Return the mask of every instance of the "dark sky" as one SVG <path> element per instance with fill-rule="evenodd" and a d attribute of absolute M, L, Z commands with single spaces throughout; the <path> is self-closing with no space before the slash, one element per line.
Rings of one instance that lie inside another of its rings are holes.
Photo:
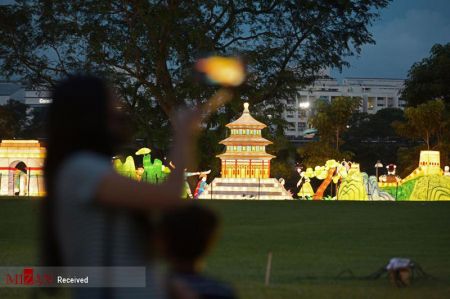
<path fill-rule="evenodd" d="M 394 0 L 387 8 L 381 11 L 380 19 L 375 22 L 370 30 L 373 34 L 376 44 L 364 46 L 359 57 L 352 57 L 348 60 L 351 64 L 350 68 L 343 69 L 342 73 L 332 70 L 331 75 L 338 78 L 347 77 L 373 77 L 396 78 L 406 78 L 409 69 L 413 63 L 427 57 L 432 46 L 437 43 L 450 43 L 450 0 Z"/>

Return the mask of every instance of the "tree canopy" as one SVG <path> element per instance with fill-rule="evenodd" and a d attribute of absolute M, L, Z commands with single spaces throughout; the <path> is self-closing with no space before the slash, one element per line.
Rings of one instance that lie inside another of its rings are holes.
<path fill-rule="evenodd" d="M 24 130 L 26 130 L 27 126 L 27 106 L 21 102 L 13 100 L 9 100 L 6 104 L 0 106 L 0 139 L 10 139 L 23 137 Z"/>
<path fill-rule="evenodd" d="M 429 56 L 413 64 L 409 71 L 402 96 L 406 99 L 409 107 L 405 111 L 406 122 L 399 122 L 395 124 L 396 131 L 402 136 L 409 139 L 422 142 L 411 148 L 411 146 L 399 148 L 397 155 L 399 164 L 402 166 L 404 175 L 414 169 L 416 160 L 420 150 L 428 149 L 439 150 L 441 154 L 441 165 L 448 165 L 450 158 L 450 124 L 448 120 L 450 115 L 450 43 L 442 45 L 438 43 L 432 47 Z"/>
<path fill-rule="evenodd" d="M 360 164 L 360 168 L 369 174 L 375 174 L 375 170 L 374 165 L 379 159 L 384 165 L 392 163 L 397 164 L 397 152 L 400 147 L 405 146 L 410 146 L 414 143 L 400 137 L 392 126 L 394 122 L 404 121 L 404 111 L 398 108 L 386 108 L 378 111 L 374 114 L 370 114 L 362 112 L 354 113 L 349 121 L 350 128 L 343 134 L 343 138 L 344 142 L 342 150 L 354 153 L 352 159 Z M 410 162 L 415 166 L 416 158 Z"/>
<path fill-rule="evenodd" d="M 349 121 L 351 120 L 352 114 L 358 110 L 361 104 L 361 98 L 341 97 L 337 97 L 330 102 L 326 101 L 317 101 L 315 109 L 315 115 L 312 116 L 311 121 L 312 125 L 317 129 L 320 136 L 321 141 L 329 142 L 334 144 L 336 151 L 339 151 L 342 133 L 346 131 L 349 127 Z"/>
<path fill-rule="evenodd" d="M 441 98 L 436 100 L 430 100 L 415 107 L 408 107 L 405 111 L 405 121 L 401 122 L 394 122 L 393 126 L 399 135 L 411 140 L 415 140 L 416 145 L 412 147 L 400 147 L 397 153 L 398 161 L 403 171 L 402 174 L 405 175 L 416 167 L 416 163 L 420 150 L 435 150 L 440 151 L 441 165 L 448 165 L 450 158 L 450 124 L 448 111 L 445 110 L 445 104 Z"/>
<path fill-rule="evenodd" d="M 297 152 L 302 160 L 302 164 L 307 167 L 314 167 L 317 165 L 321 165 L 326 161 L 332 159 L 351 159 L 354 154 L 348 151 L 342 151 L 341 146 L 343 133 L 347 131 L 350 127 L 350 122 L 354 114 L 359 108 L 361 103 L 361 99 L 348 97 L 337 97 L 330 102 L 326 100 L 317 100 L 314 109 L 314 113 L 310 121 L 313 127 L 318 130 L 319 141 L 310 142 L 299 148 Z"/>
<path fill-rule="evenodd" d="M 437 44 L 432 47 L 430 52 L 430 56 L 420 61 L 413 64 L 408 73 L 408 77 L 405 83 L 405 88 L 403 92 L 403 96 L 407 101 L 409 106 L 417 106 L 431 99 L 443 99 L 448 109 L 450 108 L 450 43 L 443 45 Z"/>
<path fill-rule="evenodd" d="M 393 124 L 398 134 L 407 138 L 418 139 L 424 142 L 428 150 L 433 149 L 435 145 L 439 144 L 444 141 L 448 141 L 444 137 L 448 128 L 448 122 L 445 111 L 445 105 L 443 100 L 440 99 L 436 100 L 432 100 L 419 105 L 416 107 L 409 107 L 405 109 L 405 114 L 406 122 L 397 122 Z"/>
<path fill-rule="evenodd" d="M 211 89 L 199 84 L 192 75 L 192 66 L 196 59 L 211 52 L 222 55 L 241 55 L 248 63 L 248 79 L 238 92 L 238 96 L 246 96 L 254 103 L 276 99 L 293 93 L 293 87 L 310 82 L 322 67 L 341 67 L 347 64 L 345 57 L 360 52 L 362 45 L 375 42 L 367 28 L 378 15 L 378 10 L 388 5 L 388 0 L 348 1 L 211 1 L 127 1 L 119 0 L 99 1 L 89 0 L 72 2 L 19 0 L 13 5 L 0 7 L 0 18 L 3 22 L 0 31 L 1 74 L 5 76 L 19 76 L 35 84 L 52 85 L 59 77 L 75 72 L 94 72 L 108 76 L 116 85 L 120 93 L 132 108 L 140 107 L 159 108 L 167 115 L 178 105 L 191 101 L 202 101 L 211 93 Z"/>
<path fill-rule="evenodd" d="M 354 141 L 358 142 L 365 141 L 365 142 L 372 141 L 385 141 L 394 140 L 398 138 L 394 128 L 391 126 L 394 121 L 404 121 L 404 113 L 402 109 L 398 108 L 385 108 L 378 111 L 374 114 L 370 114 L 362 112 L 354 113 L 349 121 L 349 125 L 350 127 L 343 138 L 346 142 L 350 142 Z"/>

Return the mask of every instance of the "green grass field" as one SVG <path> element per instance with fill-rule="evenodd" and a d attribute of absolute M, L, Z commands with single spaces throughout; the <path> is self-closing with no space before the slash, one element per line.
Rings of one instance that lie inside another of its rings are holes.
<path fill-rule="evenodd" d="M 215 201 L 205 203 L 219 212 L 223 219 L 222 237 L 217 247 L 207 261 L 207 272 L 234 285 L 242 298 L 384 298 L 450 298 L 450 202 L 325 202 L 295 201 L 265 202 L 249 201 L 235 202 Z M 39 216 L 38 201 L 0 199 L 0 265 L 24 265 L 36 263 L 38 237 L 36 223 Z M 427 273 L 436 276 L 435 280 L 417 279 L 411 287 L 400 289 L 392 287 L 385 277 L 375 280 L 360 280 L 347 276 L 337 279 L 337 274 L 349 268 L 356 276 L 363 276 L 374 272 L 395 256 L 410 257 L 419 263 Z M 267 254 L 270 250 L 273 254 L 273 265 L 270 287 L 263 286 Z M 0 289 L 0 298 L 15 296 L 25 297 L 30 291 L 21 289 Z"/>

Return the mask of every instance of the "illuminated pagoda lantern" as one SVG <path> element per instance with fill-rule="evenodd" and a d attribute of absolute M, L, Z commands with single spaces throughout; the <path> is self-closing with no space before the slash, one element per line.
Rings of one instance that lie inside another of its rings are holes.
<path fill-rule="evenodd" d="M 226 125 L 231 130 L 231 135 L 219 143 L 226 146 L 226 150 L 223 154 L 217 155 L 221 160 L 222 178 L 270 178 L 270 160 L 276 156 L 266 153 L 265 148 L 268 145 L 273 143 L 261 136 L 261 131 L 266 125 L 254 119 L 249 112 L 249 104 L 244 102 L 244 111 L 241 117 L 234 121 Z"/>
<path fill-rule="evenodd" d="M 270 178 L 270 162 L 275 156 L 266 153 L 266 146 L 273 143 L 261 136 L 261 130 L 265 128 L 265 124 L 258 121 L 250 115 L 248 103 L 244 103 L 244 110 L 242 115 L 236 120 L 226 125 L 230 129 L 231 135 L 219 143 L 226 145 L 225 152 L 217 156 L 221 161 L 221 178 L 215 178 L 211 183 L 199 197 L 205 199 L 292 199 L 292 196 L 286 191 L 281 183 L 276 178 Z"/>

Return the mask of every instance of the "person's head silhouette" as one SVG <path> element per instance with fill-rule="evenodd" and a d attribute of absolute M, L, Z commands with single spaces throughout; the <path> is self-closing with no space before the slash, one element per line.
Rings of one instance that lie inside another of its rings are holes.
<path fill-rule="evenodd" d="M 170 211 L 164 214 L 161 220 L 160 227 L 160 232 L 164 254 L 171 264 L 175 271 L 188 272 L 198 272 L 203 258 L 207 255 L 216 238 L 219 222 L 217 215 L 211 210 L 203 206 L 197 205 L 190 205 L 188 206 Z"/>

